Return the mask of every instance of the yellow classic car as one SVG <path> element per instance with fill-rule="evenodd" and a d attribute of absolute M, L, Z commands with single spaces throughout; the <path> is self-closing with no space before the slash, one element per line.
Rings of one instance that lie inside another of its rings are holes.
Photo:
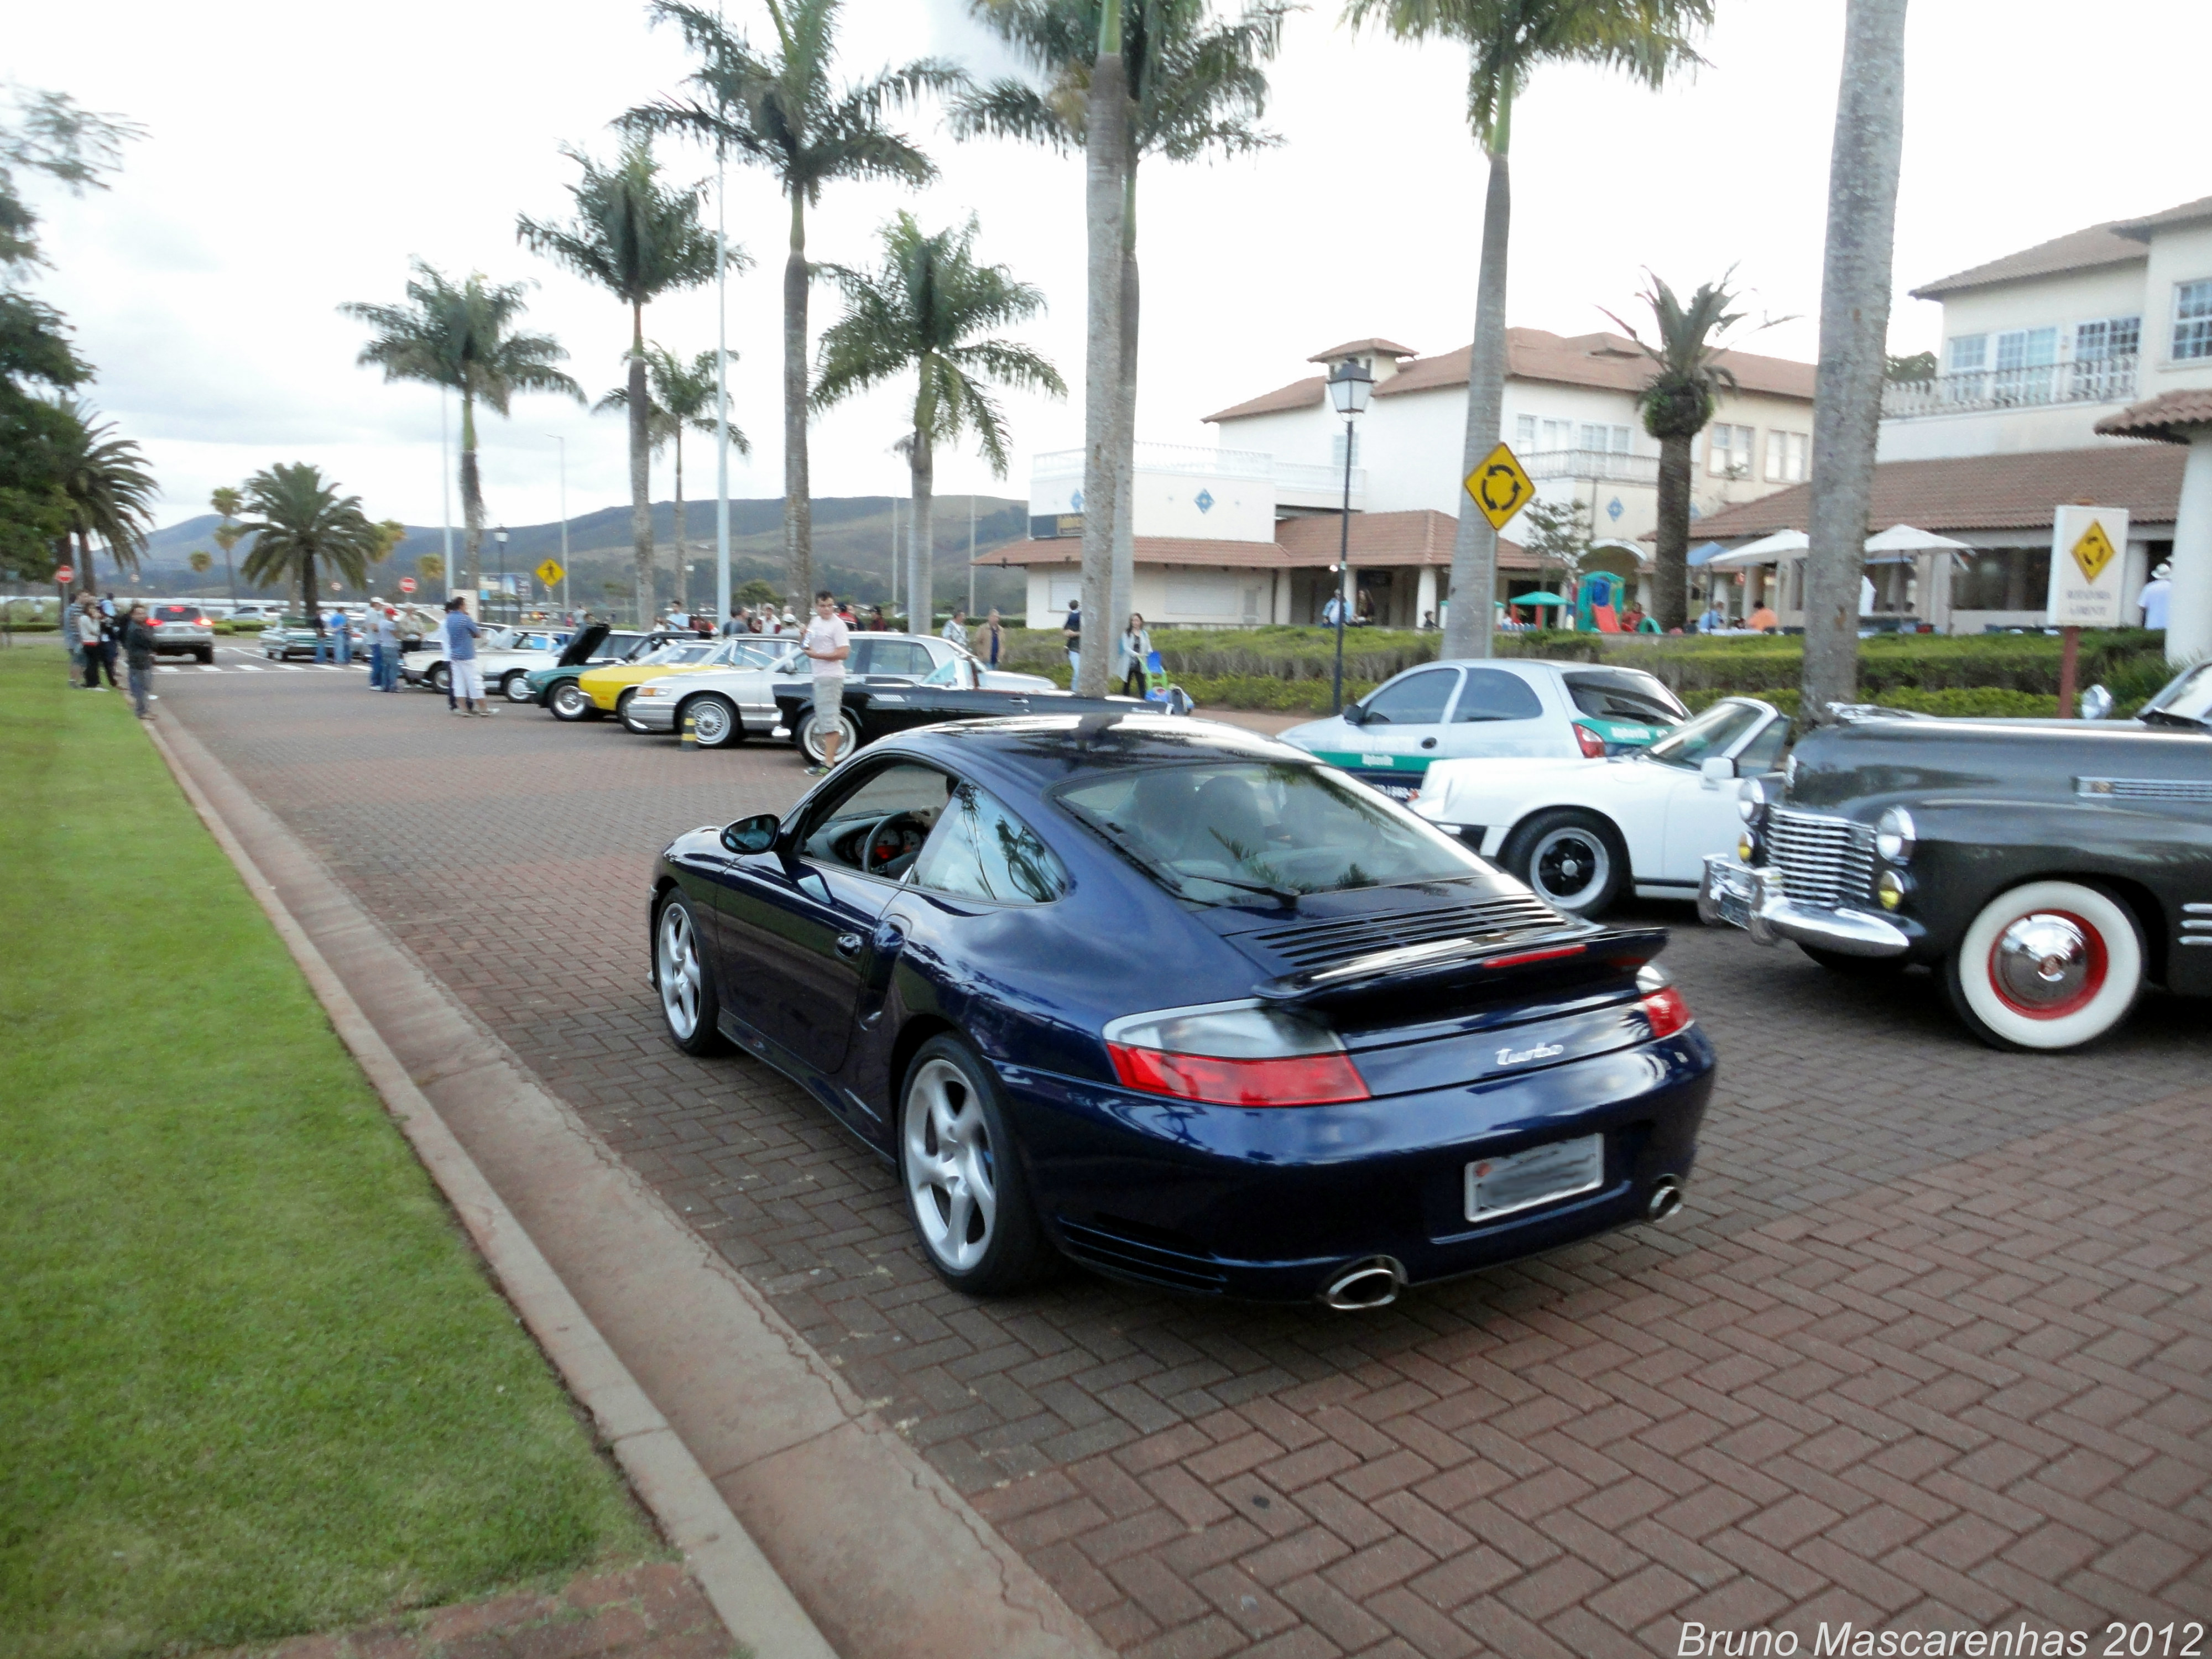
<path fill-rule="evenodd" d="M 576 684 L 597 710 L 625 718 L 628 696 L 641 682 L 669 675 L 732 665 L 739 660 L 738 653 L 749 644 L 758 645 L 748 636 L 738 636 L 726 640 L 676 640 L 637 659 L 591 669 L 579 677 Z"/>

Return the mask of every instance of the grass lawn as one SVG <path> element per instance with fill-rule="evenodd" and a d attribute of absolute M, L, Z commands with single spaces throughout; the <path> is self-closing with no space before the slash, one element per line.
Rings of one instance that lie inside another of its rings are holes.
<path fill-rule="evenodd" d="M 340 1626 L 520 1582 L 665 1553 L 317 1006 L 285 949 L 173 784 L 119 695 L 70 691 L 56 647 L 22 642 L 0 657 L 0 1651 L 15 1659 L 179 1652 Z"/>

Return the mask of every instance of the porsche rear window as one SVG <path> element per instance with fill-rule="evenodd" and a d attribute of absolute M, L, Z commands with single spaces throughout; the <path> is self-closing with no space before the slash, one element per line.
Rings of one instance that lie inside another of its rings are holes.
<path fill-rule="evenodd" d="M 1064 787 L 1055 796 L 1061 805 L 1164 884 L 1190 897 L 1223 903 L 1252 892 L 1279 896 L 1467 877 L 1487 868 L 1466 848 L 1394 804 L 1319 766 L 1252 761 L 1133 769 Z"/>

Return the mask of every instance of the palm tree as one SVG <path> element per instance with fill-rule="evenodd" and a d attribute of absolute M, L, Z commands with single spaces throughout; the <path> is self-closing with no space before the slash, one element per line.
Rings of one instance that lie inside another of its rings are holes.
<path fill-rule="evenodd" d="M 220 486 L 211 492 L 209 503 L 219 514 L 222 521 L 211 534 L 223 555 L 229 599 L 234 606 L 237 602 L 236 581 L 232 556 L 233 550 L 244 533 L 232 522 L 243 508 L 242 493 L 234 486 Z"/>
<path fill-rule="evenodd" d="M 886 115 L 929 89 L 947 90 L 965 83 L 957 68 L 937 59 L 920 59 L 839 90 L 831 79 L 842 0 L 763 0 L 777 42 L 766 55 L 726 28 L 718 14 L 679 0 L 653 0 L 653 19 L 675 22 L 702 64 L 685 82 L 690 95 L 663 99 L 630 111 L 623 121 L 636 131 L 689 132 L 737 161 L 769 171 L 790 203 L 789 241 L 783 282 L 784 541 L 793 586 L 802 597 L 813 592 L 810 470 L 807 443 L 809 267 L 805 252 L 805 209 L 818 204 L 823 185 L 836 179 L 888 179 L 918 185 L 935 178 L 936 167 L 915 143 L 887 125 Z"/>
<path fill-rule="evenodd" d="M 525 245 L 609 291 L 629 307 L 632 325 L 628 393 L 632 525 L 639 623 L 649 624 L 653 601 L 653 538 L 649 485 L 650 436 L 643 318 L 646 303 L 668 291 L 699 286 L 714 279 L 717 267 L 717 240 L 700 222 L 700 189 L 672 189 L 662 185 L 647 140 L 629 140 L 613 167 L 603 168 L 579 151 L 563 149 L 581 167 L 581 179 L 571 186 L 577 217 L 565 228 L 518 216 L 517 236 Z M 730 264 L 740 270 L 750 263 L 740 248 L 729 248 Z"/>
<path fill-rule="evenodd" d="M 910 627 L 926 632 L 933 618 L 932 583 L 933 460 L 935 447 L 971 434 L 998 477 L 1005 477 L 1008 465 L 1003 417 L 985 387 L 992 384 L 1065 396 L 1066 387 L 1056 368 L 1033 349 L 1011 339 L 975 337 L 1030 319 L 1045 309 L 1042 293 L 1000 265 L 977 265 L 972 254 L 978 222 L 927 235 L 911 214 L 902 212 L 880 232 L 885 258 L 878 270 L 823 267 L 845 293 L 848 313 L 823 335 L 814 405 L 823 409 L 911 370 L 917 374 L 908 448 L 912 487 L 908 581 Z"/>
<path fill-rule="evenodd" d="M 160 490 L 136 441 L 112 436 L 115 428 L 82 401 L 64 396 L 54 405 L 64 420 L 56 429 L 58 447 L 52 459 L 68 511 L 66 534 L 76 541 L 82 586 L 88 591 L 96 586 L 93 561 L 94 539 L 105 545 L 118 572 L 137 569 Z"/>
<path fill-rule="evenodd" d="M 425 554 L 418 556 L 415 562 L 418 578 L 424 583 L 443 583 L 446 574 L 445 564 L 442 556 L 437 554 Z"/>
<path fill-rule="evenodd" d="M 1119 362 L 1110 437 L 1110 489 L 1098 492 L 1084 483 L 1084 526 L 1097 514 L 1113 559 L 1103 613 L 1115 618 L 1129 614 L 1134 570 L 1134 527 L 1127 509 L 1137 428 L 1137 327 L 1140 289 L 1137 280 L 1137 164 L 1149 154 L 1187 162 L 1207 154 L 1244 155 L 1277 143 L 1253 124 L 1267 105 L 1267 64 L 1280 46 L 1287 3 L 1261 0 L 1231 24 L 1212 24 L 1202 0 L 1154 0 L 1128 9 L 1121 21 L 1121 82 L 1127 102 L 1121 163 L 1121 272 L 1119 276 Z M 963 96 L 953 109 L 953 125 L 963 138 L 986 132 L 1088 154 L 1088 111 L 1100 33 L 1109 21 L 1103 0 L 968 0 L 976 15 L 1029 61 L 1044 84 L 1000 79 Z"/>
<path fill-rule="evenodd" d="M 188 566 L 197 575 L 204 575 L 212 567 L 213 556 L 204 550 L 194 550 L 187 556 Z"/>
<path fill-rule="evenodd" d="M 242 526 L 255 540 L 244 564 L 245 574 L 258 586 L 297 582 L 306 616 L 320 630 L 315 567 L 319 560 L 352 586 L 365 584 L 368 562 L 379 556 L 383 538 L 378 527 L 367 519 L 357 495 L 341 495 L 312 464 L 280 464 L 253 475 L 246 484 L 244 505 L 255 516 Z"/>
<path fill-rule="evenodd" d="M 1857 684 L 1858 605 L 1869 517 L 1890 301 L 1895 204 L 1901 165 L 1905 0 L 1848 0 L 1844 53 L 1832 144 L 1822 290 L 1805 582 L 1801 706 L 1806 720 L 1825 724 L 1831 704 L 1853 701 Z"/>
<path fill-rule="evenodd" d="M 386 382 L 409 380 L 458 392 L 461 403 L 460 483 L 465 519 L 465 588 L 480 589 L 480 551 L 486 517 L 479 474 L 475 413 L 479 402 L 505 418 L 515 392 L 554 392 L 583 401 L 581 386 L 556 366 L 568 356 L 550 335 L 514 331 L 515 324 L 526 310 L 525 283 L 493 286 L 477 272 L 459 284 L 418 258 L 401 307 L 350 302 L 338 307 L 341 313 L 369 324 L 374 336 L 356 358 L 360 364 L 382 367 Z"/>
<path fill-rule="evenodd" d="M 647 383 L 647 433 L 653 453 L 672 442 L 674 448 L 674 556 L 679 589 L 687 550 L 682 438 L 685 428 L 711 434 L 718 428 L 713 412 L 720 383 L 714 351 L 700 352 L 688 366 L 663 347 L 648 343 L 644 351 Z M 626 386 L 609 390 L 594 407 L 597 410 L 628 410 L 629 394 Z M 741 454 L 750 455 L 750 441 L 732 422 L 728 428 L 730 444 Z M 727 360 L 734 363 L 739 355 L 728 351 Z"/>
<path fill-rule="evenodd" d="M 1690 37 L 1711 22 L 1715 0 L 1346 0 L 1345 18 L 1355 27 L 1376 20 L 1402 39 L 1455 40 L 1470 52 L 1468 118 L 1489 164 L 1478 278 L 1474 337 L 1470 356 L 1462 475 L 1468 474 L 1498 441 L 1506 356 L 1506 281 L 1511 199 L 1509 159 L 1513 104 L 1535 70 L 1550 63 L 1583 63 L 1619 69 L 1656 89 L 1671 72 L 1700 64 Z M 1463 510 L 1459 516 L 1451 576 L 1451 603 L 1442 649 L 1446 657 L 1487 656 L 1491 647 L 1498 533 L 1479 513 Z"/>
<path fill-rule="evenodd" d="M 1692 441 L 1711 420 L 1720 391 L 1736 391 L 1735 376 L 1723 362 L 1720 341 L 1745 315 L 1727 310 L 1739 297 L 1725 287 L 1732 272 L 1698 288 L 1686 307 L 1663 281 L 1647 271 L 1648 285 L 1641 297 L 1653 312 L 1656 338 L 1647 343 L 1635 328 L 1609 311 L 1604 313 L 1635 341 L 1654 364 L 1654 373 L 1638 395 L 1644 430 L 1661 442 L 1658 486 L 1654 617 L 1662 632 L 1680 629 L 1687 620 L 1687 553 L 1691 504 Z"/>
<path fill-rule="evenodd" d="M 1099 545 L 1111 547 L 1102 614 L 1123 617 L 1133 606 L 1133 526 L 1126 505 L 1131 491 L 1139 313 L 1136 198 L 1138 163 L 1147 154 L 1177 161 L 1250 153 L 1279 142 L 1252 124 L 1264 111 L 1267 86 L 1264 65 L 1278 51 L 1287 3 L 1259 0 L 1234 23 L 1214 25 L 1202 0 L 1152 0 L 1109 16 L 1106 0 L 969 0 L 975 15 L 1029 60 L 1044 84 L 1002 78 L 964 96 L 955 105 L 955 129 L 965 137 L 988 132 L 1086 153 L 1086 186 L 1109 181 L 1089 172 L 1090 109 L 1100 41 L 1118 28 L 1122 92 L 1119 292 L 1106 260 L 1110 238 L 1093 248 L 1102 262 L 1092 270 L 1091 343 L 1105 351 L 1101 313 L 1115 306 L 1117 362 L 1106 444 L 1110 470 L 1106 488 L 1095 489 L 1086 469 L 1085 520 L 1087 532 L 1097 514 Z M 1094 215 L 1091 229 L 1103 240 L 1105 221 Z"/>

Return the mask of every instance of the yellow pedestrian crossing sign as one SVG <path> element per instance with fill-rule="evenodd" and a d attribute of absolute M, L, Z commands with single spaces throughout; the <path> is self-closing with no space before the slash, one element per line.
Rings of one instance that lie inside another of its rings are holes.
<path fill-rule="evenodd" d="M 535 574 L 540 582 L 548 588 L 556 586 L 565 574 L 563 567 L 556 560 L 550 556 L 536 568 Z"/>
<path fill-rule="evenodd" d="M 2100 523 L 2093 519 L 2087 529 L 2074 544 L 2070 550 L 2072 558 L 2081 571 L 2085 580 L 2093 584 L 2097 582 L 2101 573 L 2116 556 L 2116 550 Z"/>
<path fill-rule="evenodd" d="M 1464 481 L 1464 488 L 1495 530 L 1501 530 L 1534 495 L 1533 483 L 1508 445 L 1501 441 Z"/>

